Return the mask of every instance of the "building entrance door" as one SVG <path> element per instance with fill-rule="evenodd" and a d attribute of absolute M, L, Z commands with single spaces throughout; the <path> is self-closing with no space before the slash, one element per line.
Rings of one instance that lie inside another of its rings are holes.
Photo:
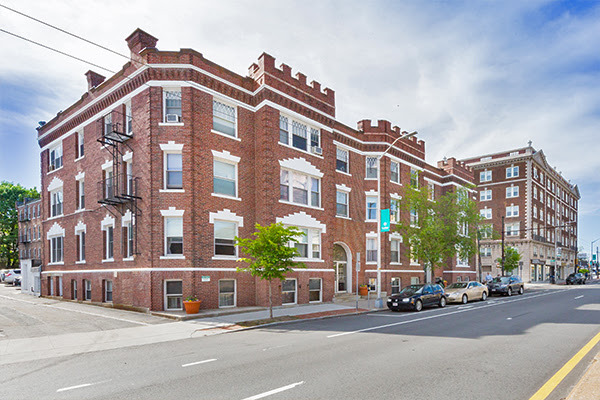
<path fill-rule="evenodd" d="M 336 287 L 336 292 L 347 292 L 347 262 L 335 261 Z"/>

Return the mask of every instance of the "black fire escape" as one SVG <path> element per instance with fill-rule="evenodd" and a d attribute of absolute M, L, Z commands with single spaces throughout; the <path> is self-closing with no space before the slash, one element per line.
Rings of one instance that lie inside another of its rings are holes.
<path fill-rule="evenodd" d="M 136 255 L 141 253 L 138 252 L 138 239 L 137 228 L 138 222 L 134 220 L 142 213 L 137 203 L 141 198 L 138 191 L 139 177 L 135 177 L 131 171 L 127 171 L 125 164 L 122 160 L 126 150 L 132 151 L 132 147 L 126 142 L 134 136 L 130 133 L 125 133 L 124 128 L 128 122 L 125 118 L 124 123 L 113 123 L 104 117 L 97 121 L 100 125 L 101 136 L 97 141 L 101 143 L 105 149 L 111 153 L 112 159 L 112 167 L 103 171 L 103 179 L 98 182 L 97 192 L 99 195 L 98 203 L 105 205 L 108 211 L 116 217 L 118 215 L 123 216 L 128 209 L 132 214 L 132 221 L 131 225 L 133 245 L 132 253 Z"/>

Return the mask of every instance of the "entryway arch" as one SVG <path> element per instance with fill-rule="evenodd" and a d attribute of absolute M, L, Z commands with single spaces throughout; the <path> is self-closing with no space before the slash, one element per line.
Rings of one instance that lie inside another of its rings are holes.
<path fill-rule="evenodd" d="M 352 253 L 347 245 L 342 242 L 335 242 L 333 250 L 333 259 L 335 274 L 335 293 L 353 293 L 352 274 Z"/>

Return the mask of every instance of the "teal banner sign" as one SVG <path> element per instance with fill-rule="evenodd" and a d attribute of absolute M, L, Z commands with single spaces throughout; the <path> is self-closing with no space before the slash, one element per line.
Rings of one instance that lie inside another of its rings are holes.
<path fill-rule="evenodd" d="M 390 230 L 390 209 L 382 209 L 380 218 L 381 224 L 381 232 L 389 232 Z"/>

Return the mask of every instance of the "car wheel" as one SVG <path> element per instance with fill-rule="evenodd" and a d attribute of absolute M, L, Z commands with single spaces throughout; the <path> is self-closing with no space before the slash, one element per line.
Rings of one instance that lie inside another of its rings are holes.
<path fill-rule="evenodd" d="M 507 291 L 507 296 L 510 296 L 508 297 L 512 296 L 512 289 L 509 287 Z"/>
<path fill-rule="evenodd" d="M 467 304 L 468 302 L 468 298 L 466 294 L 465 293 L 462 297 L 462 302 L 463 304 Z"/>
<path fill-rule="evenodd" d="M 484 291 L 482 294 L 481 300 L 484 301 L 487 299 L 487 293 Z"/>
<path fill-rule="evenodd" d="M 524 288 L 521 286 L 519 289 L 519 295 L 523 295 L 524 291 Z"/>
<path fill-rule="evenodd" d="M 417 300 L 414 307 L 415 309 L 415 311 L 420 312 L 422 310 L 423 306 L 422 302 L 421 300 Z"/>
<path fill-rule="evenodd" d="M 446 306 L 447 302 L 446 298 L 442 296 L 440 299 L 439 303 L 439 307 L 444 308 Z"/>

